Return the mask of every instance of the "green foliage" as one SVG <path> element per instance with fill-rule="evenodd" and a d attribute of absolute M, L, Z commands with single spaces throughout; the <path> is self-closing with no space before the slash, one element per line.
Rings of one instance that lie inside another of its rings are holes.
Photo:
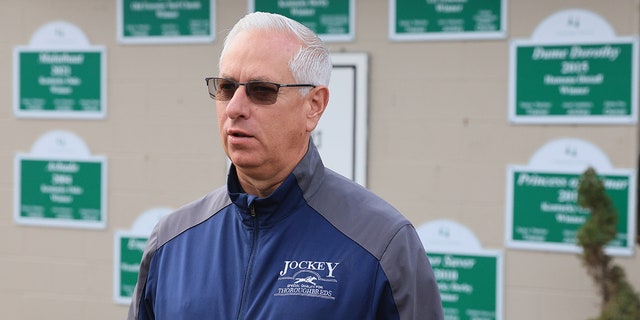
<path fill-rule="evenodd" d="M 578 243 L 583 247 L 582 262 L 598 288 L 602 300 L 601 307 L 601 315 L 595 320 L 640 320 L 640 298 L 626 278 L 624 270 L 620 267 L 612 263 L 612 258 L 604 252 L 605 245 L 616 237 L 617 213 L 605 191 L 604 186 L 593 168 L 588 168 L 581 177 L 578 187 L 578 205 L 590 209 L 590 216 L 582 227 L 578 230 L 577 237 Z"/>

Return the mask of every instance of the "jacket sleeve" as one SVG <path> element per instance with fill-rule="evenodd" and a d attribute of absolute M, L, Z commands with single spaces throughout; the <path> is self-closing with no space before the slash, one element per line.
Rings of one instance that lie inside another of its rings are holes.
<path fill-rule="evenodd" d="M 148 308 L 146 301 L 147 299 L 146 294 L 147 280 L 149 272 L 151 260 L 157 247 L 157 230 L 158 226 L 156 224 L 156 227 L 151 234 L 148 241 L 143 254 L 138 275 L 138 278 L 129 309 L 127 319 L 130 320 L 139 320 L 154 319 L 155 317 L 152 309 Z"/>
<path fill-rule="evenodd" d="M 424 248 L 413 226 L 405 224 L 393 238 L 384 253 L 381 260 L 382 267 L 389 281 L 392 293 L 401 320 L 423 319 L 434 320 L 443 320 L 443 313 L 440 295 L 435 277 Z"/>

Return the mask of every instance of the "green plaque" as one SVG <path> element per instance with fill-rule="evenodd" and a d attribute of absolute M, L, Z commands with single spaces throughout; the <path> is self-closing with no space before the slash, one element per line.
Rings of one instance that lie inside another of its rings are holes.
<path fill-rule="evenodd" d="M 533 170 L 524 168 L 511 168 L 508 177 L 510 192 L 508 212 L 509 230 L 510 238 L 506 241 L 514 247 L 579 252 L 576 237 L 577 232 L 589 216 L 589 210 L 580 207 L 577 203 L 577 188 L 581 173 L 571 173 Z M 629 173 L 602 172 L 600 176 L 618 214 L 617 236 L 608 246 L 609 250 L 624 252 L 633 248 L 633 234 L 630 230 L 630 214 L 636 214 L 632 210 L 632 191 L 633 175 Z"/>
<path fill-rule="evenodd" d="M 351 41 L 354 37 L 354 0 L 281 0 L 277 1 L 269 0 L 252 0 L 249 4 L 250 11 L 258 11 L 275 13 L 283 15 L 295 20 L 303 24 L 312 30 L 321 37 L 324 41 Z"/>
<path fill-rule="evenodd" d="M 506 0 L 461 0 L 457 1 L 443 0 L 390 0 L 390 38 L 394 40 L 444 40 L 504 38 L 506 34 Z"/>
<path fill-rule="evenodd" d="M 113 248 L 113 297 L 115 302 L 119 304 L 130 304 L 136 285 L 141 262 L 144 250 L 153 229 L 159 220 L 173 211 L 173 209 L 160 207 L 148 210 L 142 213 L 134 222 L 131 229 L 127 231 L 117 230 L 114 235 Z"/>
<path fill-rule="evenodd" d="M 47 159 L 18 156 L 16 160 L 17 187 L 15 216 L 18 223 L 28 224 L 92 228 L 104 228 L 106 224 L 106 181 L 106 160 L 100 157 L 80 160 L 60 159 Z"/>
<path fill-rule="evenodd" d="M 215 24 L 215 0 L 118 0 L 118 40 L 122 43 L 195 43 L 212 42 L 216 36 L 214 30 Z"/>
<path fill-rule="evenodd" d="M 63 51 L 53 50 L 40 51 L 26 48 L 17 48 L 15 52 L 15 78 L 14 111 L 18 117 L 67 118 L 104 118 L 106 107 L 105 76 L 105 56 L 104 49 L 99 48 L 87 50 L 67 50 Z"/>
<path fill-rule="evenodd" d="M 499 255 L 476 254 L 458 254 L 429 252 L 428 255 L 440 292 L 445 318 L 453 320 L 464 320 L 481 319 L 492 320 L 501 319 L 501 288 L 502 284 L 501 277 L 501 263 Z"/>
<path fill-rule="evenodd" d="M 116 275 L 116 281 L 115 283 L 117 287 L 115 300 L 118 302 L 129 303 L 134 291 L 137 281 L 141 261 L 143 252 L 149 237 L 120 232 L 116 233 L 116 254 L 115 258 L 117 262 L 115 271 Z"/>
<path fill-rule="evenodd" d="M 546 123 L 631 123 L 635 121 L 637 94 L 635 74 L 636 46 L 633 40 L 602 43 L 546 45 L 517 42 L 512 42 L 512 89 L 510 105 L 510 117 L 513 122 Z"/>

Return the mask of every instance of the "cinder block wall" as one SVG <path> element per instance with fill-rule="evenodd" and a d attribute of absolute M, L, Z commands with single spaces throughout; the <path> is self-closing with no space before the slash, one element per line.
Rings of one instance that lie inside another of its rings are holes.
<path fill-rule="evenodd" d="M 114 231 L 128 229 L 137 217 L 152 206 L 178 207 L 225 183 L 226 161 L 219 142 L 213 102 L 208 98 L 202 77 L 215 74 L 224 33 L 247 11 L 247 1 L 216 0 L 216 29 L 219 33 L 213 44 L 165 45 L 123 45 L 116 42 L 116 1 L 92 0 L 0 0 L 0 150 L 0 296 L 2 319 L 124 319 L 127 308 L 112 301 Z M 485 248 L 504 250 L 504 319 L 586 319 L 598 314 L 598 300 L 591 282 L 576 255 L 504 249 L 505 172 L 507 164 L 526 164 L 535 151 L 551 139 L 574 137 L 592 142 L 607 154 L 615 168 L 636 168 L 638 156 L 638 128 L 634 125 L 603 125 L 517 126 L 507 123 L 509 39 L 529 38 L 537 24 L 560 9 L 577 8 L 593 11 L 607 20 L 619 36 L 637 36 L 640 29 L 639 0 L 602 1 L 598 0 L 512 0 L 508 2 L 508 39 L 475 41 L 393 42 L 388 39 L 388 0 L 356 1 L 356 41 L 329 44 L 332 51 L 368 52 L 370 60 L 368 187 L 396 206 L 416 225 L 443 218 L 455 220 L 472 230 Z M 103 120 L 77 120 L 17 119 L 12 112 L 12 53 L 15 46 L 26 45 L 39 26 L 60 19 L 82 28 L 92 44 L 107 47 L 107 117 Z M 63 228 L 18 226 L 13 222 L 13 158 L 17 152 L 28 152 L 35 141 L 46 132 L 60 129 L 70 131 L 84 139 L 93 154 L 108 157 L 108 227 L 104 230 L 79 230 Z M 639 257 L 615 259 L 626 267 L 636 289 L 640 289 Z"/>

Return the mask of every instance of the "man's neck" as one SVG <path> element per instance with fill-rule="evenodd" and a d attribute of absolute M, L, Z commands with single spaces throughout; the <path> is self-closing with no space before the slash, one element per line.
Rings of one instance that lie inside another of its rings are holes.
<path fill-rule="evenodd" d="M 281 178 L 281 177 L 266 180 L 253 179 L 246 175 L 242 174 L 240 170 L 237 171 L 238 176 L 238 180 L 244 191 L 248 194 L 254 195 L 263 198 L 268 196 L 272 194 L 282 183 L 286 178 L 287 175 Z"/>
<path fill-rule="evenodd" d="M 265 166 L 258 168 L 241 168 L 236 166 L 236 171 L 239 182 L 245 192 L 249 194 L 263 198 L 272 194 L 284 181 L 304 157 L 308 151 L 308 144 L 300 151 L 296 162 L 291 162 L 287 165 L 282 167 L 277 166 L 265 173 Z"/>

